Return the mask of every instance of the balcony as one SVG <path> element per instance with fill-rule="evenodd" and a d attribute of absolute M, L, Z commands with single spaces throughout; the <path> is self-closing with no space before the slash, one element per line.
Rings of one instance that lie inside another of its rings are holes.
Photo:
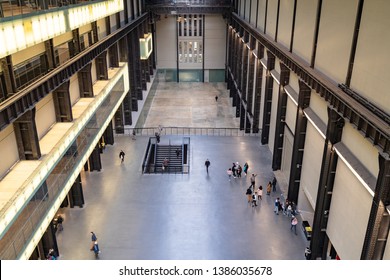
<path fill-rule="evenodd" d="M 146 5 L 147 9 L 157 14 L 225 14 L 231 11 L 232 5 L 232 0 L 171 0 L 166 1 L 150 0 L 146 0 Z"/>

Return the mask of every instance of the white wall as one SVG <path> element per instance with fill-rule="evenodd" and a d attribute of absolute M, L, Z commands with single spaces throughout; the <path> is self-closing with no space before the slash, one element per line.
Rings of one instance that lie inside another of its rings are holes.
<path fill-rule="evenodd" d="M 307 128 L 305 142 L 304 152 L 302 164 L 301 180 L 300 187 L 300 192 L 304 192 L 310 203 L 314 210 L 318 191 L 319 180 L 321 168 L 323 152 L 324 143 L 324 139 L 310 122 L 307 122 Z"/>
<path fill-rule="evenodd" d="M 280 12 L 278 30 L 278 34 L 277 41 L 289 49 L 291 38 L 292 25 L 293 17 L 294 5 L 294 1 L 288 0 L 281 0 L 280 3 Z"/>
<path fill-rule="evenodd" d="M 348 122 L 346 122 L 343 129 L 342 138 L 342 142 L 352 153 L 365 167 L 370 172 L 372 176 L 376 178 L 379 172 L 379 168 L 378 155 L 379 151 L 367 139 Z"/>
<path fill-rule="evenodd" d="M 275 39 L 276 30 L 277 10 L 277 4 L 278 0 L 268 0 L 267 18 L 266 33 L 267 34 L 273 39 Z"/>
<path fill-rule="evenodd" d="M 265 14 L 266 10 L 265 9 L 267 0 L 258 0 L 259 2 L 258 14 L 257 19 L 257 28 L 264 32 L 265 20 Z"/>
<path fill-rule="evenodd" d="M 315 68 L 319 70 L 337 82 L 344 83 L 346 77 L 351 47 L 358 0 L 344 0 L 341 5 L 340 0 L 328 0 L 322 2 L 322 9 L 317 48 L 315 64 Z"/>
<path fill-rule="evenodd" d="M 318 1 L 308 0 L 298 0 L 297 2 L 296 19 L 294 33 L 293 52 L 302 58 L 307 62 L 310 63 L 312 51 L 313 42 L 314 38 L 314 30 L 315 26 L 316 14 L 317 5 Z"/>
<path fill-rule="evenodd" d="M 96 60 L 95 58 L 92 62 L 91 71 L 92 84 L 94 84 L 97 80 L 96 64 Z"/>
<path fill-rule="evenodd" d="M 70 78 L 70 84 L 69 89 L 70 93 L 71 105 L 73 106 L 80 98 L 80 92 L 79 88 L 78 79 L 77 73 Z"/>
<path fill-rule="evenodd" d="M 318 94 L 313 90 L 311 92 L 310 103 L 310 107 L 322 121 L 323 123 L 327 124 L 328 120 L 328 116 L 327 109 L 328 103 Z"/>
<path fill-rule="evenodd" d="M 53 98 L 52 94 L 50 93 L 37 103 L 36 108 L 36 113 L 35 118 L 38 136 L 39 141 L 46 133 L 47 133 L 50 128 L 56 121 L 55 110 Z"/>
<path fill-rule="evenodd" d="M 286 118 L 285 122 L 292 132 L 293 134 L 295 130 L 296 121 L 297 109 L 297 106 L 288 95 L 287 99 Z"/>
<path fill-rule="evenodd" d="M 14 54 L 12 54 L 12 61 L 14 66 L 31 58 L 41 54 L 45 53 L 45 48 L 44 43 L 40 43 L 40 44 L 35 45 L 23 50 L 18 52 Z"/>
<path fill-rule="evenodd" d="M 257 4 L 258 0 L 251 0 L 251 4 L 250 17 L 250 23 L 255 26 L 256 26 L 256 21 L 257 13 L 256 15 L 257 8 Z"/>
<path fill-rule="evenodd" d="M 388 16 L 390 9 L 390 1 L 386 0 L 373 0 L 369 1 L 365 1 L 362 16 L 356 53 L 351 84 L 351 88 L 355 90 L 362 95 L 389 114 L 390 114 L 390 101 L 388 87 L 388 82 L 390 79 L 389 65 L 390 61 L 390 32 L 384 28 L 390 26 L 390 17 Z"/>
<path fill-rule="evenodd" d="M 204 64 L 205 69 L 225 69 L 226 47 L 226 24 L 224 20 L 221 15 L 207 15 L 205 18 L 205 35 L 204 58 Z"/>
<path fill-rule="evenodd" d="M 5 176 L 8 170 L 19 160 L 19 156 L 16 138 L 13 127 L 13 125 L 8 125 L 4 130 L 0 131 L 0 153 L 1 157 L 0 164 L 0 180 L 4 176 Z"/>
<path fill-rule="evenodd" d="M 336 174 L 333 190 L 332 199 L 329 212 L 329 217 L 327 229 L 327 234 L 341 259 L 348 260 L 359 260 L 361 256 L 362 248 L 366 231 L 373 198 L 353 174 L 343 161 L 339 157 L 337 165 Z"/>
<path fill-rule="evenodd" d="M 161 17 L 161 20 L 157 22 L 156 31 L 157 60 L 157 67 L 161 69 L 167 68 L 168 69 L 177 69 L 177 60 L 176 29 L 176 19 L 172 16 L 168 16 L 168 18 Z"/>

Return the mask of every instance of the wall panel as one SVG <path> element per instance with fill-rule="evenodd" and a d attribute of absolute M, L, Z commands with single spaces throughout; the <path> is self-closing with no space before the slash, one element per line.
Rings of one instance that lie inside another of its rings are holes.
<path fill-rule="evenodd" d="M 373 197 L 369 193 L 354 175 L 343 161 L 339 158 L 337 165 L 336 174 L 333 191 L 332 199 L 330 207 L 327 233 L 338 254 L 342 260 L 359 260 L 361 255 L 365 235 Z"/>
<path fill-rule="evenodd" d="M 290 47 L 291 36 L 292 26 L 294 7 L 294 1 L 288 0 L 281 0 L 280 3 L 280 14 L 279 19 L 278 36 L 277 41 L 283 45 L 288 48 Z"/>
<path fill-rule="evenodd" d="M 46 133 L 47 133 L 50 128 L 56 121 L 56 119 L 54 103 L 52 94 L 50 93 L 40 101 L 37 103 L 36 108 L 36 114 L 35 118 L 38 136 L 39 141 Z"/>
<path fill-rule="evenodd" d="M 257 9 L 257 4 L 258 0 L 251 0 L 251 4 L 250 17 L 250 23 L 254 25 L 255 26 L 256 26 L 256 22 L 257 14 L 256 15 Z"/>
<path fill-rule="evenodd" d="M 340 6 L 340 0 L 327 0 L 322 3 L 321 21 L 320 24 L 315 64 L 315 68 L 322 72 L 338 83 L 344 83 L 346 78 L 349 60 L 352 41 L 358 0 L 344 0 Z"/>
<path fill-rule="evenodd" d="M 60 45 L 64 43 L 72 40 L 73 38 L 72 32 L 68 32 L 66 33 L 61 35 L 53 38 L 53 45 L 54 47 Z"/>
<path fill-rule="evenodd" d="M 311 205 L 314 210 L 318 191 L 319 179 L 321 170 L 322 158 L 323 154 L 324 140 L 314 126 L 308 121 L 307 127 L 303 159 L 301 169 L 302 167 L 301 178 L 300 191 L 304 192 Z"/>
<path fill-rule="evenodd" d="M 77 73 L 70 78 L 70 84 L 69 89 L 70 93 L 71 105 L 73 106 L 80 98 L 80 92 L 79 87 Z"/>
<path fill-rule="evenodd" d="M 317 1 L 309 0 L 298 0 L 297 3 L 296 18 L 294 35 L 293 44 L 293 52 L 302 58 L 309 63 L 310 63 L 313 47 L 314 34 L 316 17 L 316 12 L 318 0 Z"/>
<path fill-rule="evenodd" d="M 32 46 L 26 49 L 20 51 L 14 54 L 12 54 L 12 61 L 14 66 L 27 60 L 38 55 L 45 53 L 45 47 L 44 43 L 39 43 L 39 44 Z"/>
<path fill-rule="evenodd" d="M 390 21 L 389 13 L 390 9 L 390 1 L 384 0 L 373 0 L 371 1 L 365 1 L 362 16 L 356 53 L 351 83 L 351 88 L 359 93 L 383 110 L 390 114 L 390 102 L 388 86 L 388 82 L 390 78 L 389 63 L 390 65 L 390 33 L 383 27 L 390 27 Z"/>
<path fill-rule="evenodd" d="M 322 99 L 320 95 L 318 94 L 313 90 L 311 92 L 310 103 L 310 107 L 322 121 L 325 124 L 327 124 L 328 120 L 327 106 L 328 106 L 327 102 L 323 99 Z"/>
<path fill-rule="evenodd" d="M 13 125 L 8 125 L 4 130 L 0 131 L 0 152 L 1 156 L 0 165 L 0 179 L 1 179 L 5 176 L 7 172 L 19 159 L 18 149 L 17 144 L 16 137 L 14 132 Z"/>
<path fill-rule="evenodd" d="M 265 23 L 266 5 L 266 1 L 268 0 L 258 0 L 259 2 L 258 12 L 257 17 L 257 28 L 264 32 Z"/>
<path fill-rule="evenodd" d="M 267 19 L 266 34 L 267 34 L 273 39 L 275 39 L 276 30 L 277 14 L 277 8 L 278 0 L 268 0 Z"/>
<path fill-rule="evenodd" d="M 288 96 L 287 100 L 286 117 L 286 123 L 290 130 L 294 133 L 295 129 L 296 118 L 297 112 L 297 106 L 289 96 Z"/>
<path fill-rule="evenodd" d="M 161 17 L 163 18 L 157 22 L 156 33 L 156 37 L 157 44 L 156 42 L 157 52 L 157 62 L 158 68 L 162 68 L 162 69 L 166 68 L 170 69 L 174 68 L 175 69 L 177 68 L 176 61 L 177 63 L 176 51 L 177 53 L 176 38 L 176 22 L 175 17 L 171 17 L 165 18 Z"/>
<path fill-rule="evenodd" d="M 207 15 L 205 21 L 205 36 L 204 57 L 204 61 L 205 69 L 225 69 L 226 46 L 226 24 L 222 16 L 218 15 Z"/>
<path fill-rule="evenodd" d="M 96 59 L 92 61 L 91 72 L 92 80 L 92 84 L 94 84 L 97 80 L 96 64 Z"/>

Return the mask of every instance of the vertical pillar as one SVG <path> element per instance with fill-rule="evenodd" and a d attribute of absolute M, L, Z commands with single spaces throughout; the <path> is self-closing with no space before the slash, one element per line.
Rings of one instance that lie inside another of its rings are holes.
<path fill-rule="evenodd" d="M 287 100 L 287 95 L 284 89 L 285 86 L 289 83 L 290 73 L 289 69 L 282 63 L 280 63 L 280 67 L 281 71 L 280 75 L 279 96 L 277 106 L 276 118 L 275 129 L 275 138 L 273 153 L 272 168 L 274 171 L 281 169 L 281 163 L 283 150 L 284 132 L 286 118 Z"/>
<path fill-rule="evenodd" d="M 59 254 L 59 252 L 56 238 L 55 233 L 53 222 L 51 222 L 47 228 L 41 239 L 42 248 L 43 250 L 42 255 L 43 253 L 43 259 L 45 259 L 48 254 L 50 249 L 54 249 L 54 250 L 58 256 Z"/>
<path fill-rule="evenodd" d="M 259 132 L 260 124 L 260 119 L 261 97 L 262 86 L 263 72 L 263 68 L 260 61 L 263 57 L 264 55 L 264 46 L 263 46 L 259 43 L 258 42 L 257 53 L 257 57 L 256 61 L 257 65 L 256 64 L 255 90 L 254 107 L 253 114 L 252 131 L 253 133 L 257 133 Z"/>
<path fill-rule="evenodd" d="M 107 144 L 112 145 L 114 144 L 114 138 L 113 129 L 112 120 L 108 125 L 103 135 L 105 142 L 106 146 Z"/>
<path fill-rule="evenodd" d="M 0 64 L 4 77 L 6 90 L 7 92 L 6 98 L 13 94 L 17 92 L 15 77 L 13 69 L 12 57 L 10 55 L 0 59 Z"/>
<path fill-rule="evenodd" d="M 384 254 L 388 240 L 390 227 L 390 217 L 387 208 L 390 204 L 390 158 L 388 154 L 379 153 L 379 172 L 376 185 L 375 192 L 372 204 L 367 228 L 364 242 L 361 257 L 364 260 L 379 260 L 383 259 Z"/>
<path fill-rule="evenodd" d="M 300 186 L 301 170 L 303 159 L 305 143 L 307 124 L 307 119 L 304 114 L 304 109 L 309 107 L 311 94 L 311 89 L 301 80 L 299 80 L 299 86 L 298 103 L 296 117 L 296 122 L 294 134 L 294 140 L 292 154 L 290 173 L 288 193 L 288 200 L 291 201 L 298 202 L 299 188 Z"/>
<path fill-rule="evenodd" d="M 41 156 L 38 135 L 35 120 L 35 111 L 36 113 L 35 106 L 33 109 L 29 110 L 20 117 L 14 122 L 14 128 L 17 142 L 18 146 L 18 150 L 20 159 L 24 160 L 38 160 Z"/>
<path fill-rule="evenodd" d="M 275 63 L 275 56 L 269 51 L 267 51 L 267 64 L 265 88 L 264 94 L 265 94 L 264 102 L 263 121 L 261 137 L 261 142 L 264 146 L 264 144 L 268 144 L 269 136 L 270 125 L 271 113 L 272 102 L 273 86 L 274 79 L 271 75 L 271 71 L 274 69 Z"/>
<path fill-rule="evenodd" d="M 92 33 L 92 39 L 94 45 L 97 41 L 98 43 L 99 37 L 98 30 L 97 21 L 95 21 L 91 23 Z"/>
<path fill-rule="evenodd" d="M 92 76 L 91 73 L 92 63 L 89 63 L 77 73 L 78 77 L 78 81 L 80 92 L 80 97 L 94 97 L 93 90 Z"/>
<path fill-rule="evenodd" d="M 89 170 L 91 171 L 98 170 L 96 171 L 101 171 L 102 166 L 101 162 L 101 158 L 98 145 L 96 145 L 96 146 L 92 152 L 89 158 Z"/>
<path fill-rule="evenodd" d="M 344 125 L 344 120 L 335 109 L 328 107 L 328 121 L 326 137 L 324 147 L 322 163 L 316 202 L 313 224 L 313 229 L 311 243 L 312 259 L 326 259 L 328 240 L 326 233 L 328 218 L 333 189 L 338 157 L 337 153 L 334 150 L 333 145 L 341 141 L 342 133 Z"/>
<path fill-rule="evenodd" d="M 82 185 L 81 176 L 79 175 L 76 179 L 70 190 L 69 194 L 70 207 L 73 208 L 74 206 L 78 206 L 81 208 L 82 208 L 85 202 L 84 199 Z"/>
<path fill-rule="evenodd" d="M 45 48 L 47 60 L 48 69 L 49 71 L 55 68 L 56 66 L 54 56 L 54 52 L 53 39 L 49 39 L 44 42 L 45 46 Z"/>
<path fill-rule="evenodd" d="M 115 43 L 114 45 L 110 47 L 108 51 L 109 55 L 109 67 L 119 67 L 119 56 L 118 47 L 118 43 Z"/>
<path fill-rule="evenodd" d="M 143 37 L 143 31 L 142 26 L 138 26 L 135 31 L 134 34 L 135 35 L 134 42 L 134 49 L 135 51 L 134 56 L 136 68 L 136 77 L 137 81 L 139 81 L 136 88 L 137 92 L 137 99 L 139 100 L 143 100 L 143 94 L 142 90 L 145 89 L 146 91 L 146 81 L 143 74 L 142 64 L 140 58 L 140 49 L 139 38 Z"/>
<path fill-rule="evenodd" d="M 73 30 L 72 31 L 73 39 L 70 43 L 69 45 L 69 49 L 70 57 L 73 57 L 79 53 L 81 49 L 80 46 L 79 29 L 77 28 Z"/>
<path fill-rule="evenodd" d="M 123 109 L 123 104 L 121 104 L 118 108 L 118 109 L 115 114 L 114 118 L 115 122 L 115 132 L 118 134 L 124 134 L 124 126 Z"/>
<path fill-rule="evenodd" d="M 73 120 L 72 109 L 70 95 L 69 87 L 70 85 L 70 81 L 67 81 L 64 83 L 54 91 L 53 92 L 53 99 L 55 108 L 56 120 L 58 122 L 72 122 Z"/>
<path fill-rule="evenodd" d="M 95 60 L 96 62 L 96 69 L 97 79 L 100 80 L 108 80 L 108 76 L 107 57 L 107 51 L 103 51 Z"/>

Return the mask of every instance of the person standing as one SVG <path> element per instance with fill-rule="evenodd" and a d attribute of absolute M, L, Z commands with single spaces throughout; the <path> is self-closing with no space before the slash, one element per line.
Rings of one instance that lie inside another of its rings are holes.
<path fill-rule="evenodd" d="M 124 160 L 125 154 L 123 150 L 121 150 L 119 154 L 119 159 L 120 157 L 122 163 Z"/>
<path fill-rule="evenodd" d="M 297 235 L 296 227 L 298 223 L 298 221 L 296 217 L 294 216 L 292 216 L 291 223 L 290 231 L 291 230 L 292 232 L 294 228 L 295 235 Z"/>
<path fill-rule="evenodd" d="M 274 211 L 276 215 L 280 215 L 279 214 L 280 201 L 279 197 L 277 198 L 276 199 L 274 203 Z"/>
<path fill-rule="evenodd" d="M 237 168 L 235 163 L 233 162 L 232 168 L 231 168 L 233 175 L 233 176 L 235 179 L 237 175 L 236 174 L 236 168 Z"/>
<path fill-rule="evenodd" d="M 133 129 L 132 134 L 132 139 L 135 140 L 136 140 L 136 133 L 135 129 Z"/>
<path fill-rule="evenodd" d="M 276 184 L 277 182 L 276 177 L 274 177 L 272 183 L 272 191 L 275 192 L 276 192 Z"/>
<path fill-rule="evenodd" d="M 208 170 L 210 165 L 210 163 L 209 159 L 206 159 L 205 163 L 206 169 L 207 174 L 208 174 Z"/>
<path fill-rule="evenodd" d="M 243 169 L 243 170 L 245 174 L 246 177 L 247 175 L 247 171 L 248 173 L 249 166 L 247 162 L 245 162 Z"/>
<path fill-rule="evenodd" d="M 266 192 L 267 195 L 270 195 L 272 187 L 272 185 L 270 181 L 269 181 L 267 185 Z"/>
<path fill-rule="evenodd" d="M 253 192 L 252 197 L 252 207 L 256 207 L 257 205 L 257 196 L 255 192 Z"/>
<path fill-rule="evenodd" d="M 241 178 L 242 169 L 241 165 L 237 163 L 238 167 L 237 168 L 237 177 Z"/>

